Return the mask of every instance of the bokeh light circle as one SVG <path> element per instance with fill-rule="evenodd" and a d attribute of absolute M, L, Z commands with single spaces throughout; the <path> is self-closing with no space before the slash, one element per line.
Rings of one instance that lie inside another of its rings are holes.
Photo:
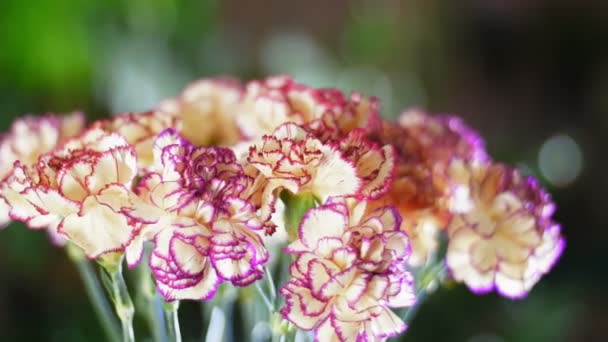
<path fill-rule="evenodd" d="M 581 172 L 583 167 L 583 155 L 579 144 L 570 136 L 563 134 L 559 134 L 551 137 L 542 145 L 539 151 L 538 160 L 540 170 L 545 179 L 553 185 L 562 187 L 574 182 Z"/>

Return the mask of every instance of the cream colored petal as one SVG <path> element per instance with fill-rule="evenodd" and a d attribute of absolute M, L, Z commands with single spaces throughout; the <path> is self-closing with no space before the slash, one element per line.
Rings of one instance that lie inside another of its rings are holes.
<path fill-rule="evenodd" d="M 391 310 L 387 308 L 384 308 L 379 315 L 373 315 L 367 323 L 366 321 L 366 333 L 374 336 L 378 338 L 384 338 L 390 336 L 395 336 L 400 333 L 404 331 L 407 327 L 405 323 Z"/>
<path fill-rule="evenodd" d="M 213 267 L 206 267 L 200 282 L 191 287 L 181 288 L 173 288 L 161 283 L 157 283 L 157 287 L 166 299 L 181 300 L 196 300 L 209 299 L 217 290 L 219 279 L 215 270 Z"/>
<path fill-rule="evenodd" d="M 520 243 L 511 236 L 498 235 L 493 238 L 493 243 L 495 246 L 497 256 L 502 260 L 512 263 L 524 263 L 529 257 L 531 253 L 531 248 L 524 245 Z"/>
<path fill-rule="evenodd" d="M 137 164 L 134 152 L 131 148 L 126 148 L 124 149 L 116 149 L 103 154 L 94 166 L 94 172 L 90 178 L 90 189 L 94 194 L 110 183 L 126 184 L 130 184 L 131 182 L 137 174 Z"/>
<path fill-rule="evenodd" d="M 330 270 L 324 265 L 320 262 L 316 261 L 312 261 L 309 265 L 308 273 L 307 276 L 310 282 L 311 291 L 316 294 L 320 293 L 323 286 L 329 281 L 331 277 Z"/>
<path fill-rule="evenodd" d="M 123 215 L 117 213 L 109 207 L 99 202 L 96 197 L 90 196 L 83 203 L 80 213 L 67 216 L 63 221 L 59 229 L 64 234 L 73 242 L 84 250 L 85 254 L 92 258 L 96 257 L 104 253 L 123 250 L 132 237 L 133 231 L 133 227 L 129 225 L 127 218 Z"/>
<path fill-rule="evenodd" d="M 175 261 L 180 269 L 190 274 L 196 274 L 202 272 L 207 265 L 208 258 L 200 253 L 193 245 L 189 244 L 178 238 L 173 238 L 171 241 L 171 253 Z"/>
<path fill-rule="evenodd" d="M 497 272 L 495 276 L 496 287 L 500 294 L 512 298 L 520 298 L 526 294 L 528 290 L 525 284 L 523 279 L 519 278 L 512 278 L 508 276 L 501 272 Z"/>
<path fill-rule="evenodd" d="M 312 183 L 309 187 L 323 202 L 330 196 L 337 196 L 356 195 L 360 188 L 361 182 L 356 173 L 356 169 L 349 163 L 340 157 L 338 151 L 327 151 L 319 166 L 317 168 Z"/>
<path fill-rule="evenodd" d="M 463 281 L 473 289 L 477 291 L 485 291 L 491 289 L 494 278 L 494 271 L 491 267 L 486 272 L 482 272 L 474 266 L 472 258 L 471 251 L 475 243 L 479 241 L 479 237 L 470 230 L 461 229 L 458 233 L 451 238 L 449 242 L 446 258 L 447 264 L 455 280 Z M 486 266 L 492 263 L 480 258 L 484 255 L 480 253 L 485 250 L 480 248 L 477 252 L 478 253 L 478 262 Z M 490 256 L 490 261 L 496 259 Z"/>
<path fill-rule="evenodd" d="M 315 341 L 332 342 L 343 342 L 337 334 L 335 328 L 330 324 L 330 319 L 326 319 L 324 322 L 317 327 L 314 332 L 315 337 Z"/>
<path fill-rule="evenodd" d="M 360 331 L 364 329 L 364 325 L 362 322 L 344 321 L 337 319 L 331 321 L 333 329 L 335 329 L 336 334 L 339 336 L 339 341 L 344 342 L 355 342 L 359 340 L 358 337 L 361 334 L 365 335 L 365 332 Z"/>
<path fill-rule="evenodd" d="M 78 204 L 64 197 L 58 192 L 52 189 L 31 188 L 27 190 L 22 194 L 24 199 L 32 205 L 39 211 L 38 214 L 49 215 L 64 218 L 74 213 L 79 210 Z"/>
<path fill-rule="evenodd" d="M 315 299 L 307 288 L 294 286 L 290 291 L 293 293 L 288 295 L 286 306 L 282 311 L 285 318 L 292 322 L 301 329 L 306 330 L 310 330 L 319 324 L 322 320 L 326 318 L 329 313 L 329 308 L 326 304 Z"/>
<path fill-rule="evenodd" d="M 488 241 L 480 239 L 472 244 L 469 252 L 471 255 L 471 259 L 472 265 L 476 268 L 481 272 L 486 272 L 496 267 L 498 260 L 496 249 L 492 241 Z"/>
<path fill-rule="evenodd" d="M 63 195 L 68 198 L 75 201 L 82 201 L 90 194 L 89 187 L 87 183 L 87 179 L 93 172 L 93 164 L 84 161 L 76 163 L 68 168 L 60 171 L 59 180 L 60 189 Z"/>
<path fill-rule="evenodd" d="M 303 219 L 299 229 L 299 236 L 305 246 L 312 249 L 316 248 L 319 241 L 324 238 L 337 238 L 341 237 L 347 227 L 347 217 L 338 211 L 326 208 L 316 208 L 309 210 Z"/>

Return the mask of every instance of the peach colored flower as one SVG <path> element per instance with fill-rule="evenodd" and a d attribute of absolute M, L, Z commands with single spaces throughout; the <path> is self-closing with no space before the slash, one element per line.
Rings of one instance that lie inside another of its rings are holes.
<path fill-rule="evenodd" d="M 109 133 L 117 133 L 124 137 L 129 144 L 133 146 L 137 154 L 138 167 L 141 174 L 151 167 L 153 163 L 153 155 L 152 148 L 153 142 L 157 135 L 164 130 L 168 128 L 178 128 L 182 126 L 180 119 L 167 112 L 159 111 L 150 111 L 139 113 L 124 113 L 110 119 L 98 121 L 93 124 L 93 128 L 99 128 Z"/>
<path fill-rule="evenodd" d="M 394 208 L 384 207 L 365 215 L 365 201 L 356 205 L 344 199 L 336 199 L 309 211 L 302 220 L 299 230 L 299 239 L 288 246 L 286 251 L 298 255 L 289 269 L 293 278 L 280 290 L 287 302 L 281 312 L 284 317 L 301 329 L 314 331 L 315 341 L 339 341 L 382 340 L 400 333 L 407 329 L 405 324 L 390 308 L 411 306 L 415 301 L 412 275 L 404 269 L 409 253 L 409 242 L 405 233 L 400 230 L 400 217 Z"/>
<path fill-rule="evenodd" d="M 227 78 L 212 78 L 200 80 L 191 84 L 176 98 L 163 101 L 158 107 L 161 111 L 170 113 L 181 120 L 183 126 L 179 129 L 181 135 L 197 146 L 207 146 L 211 145 L 230 146 L 238 143 L 241 139 L 241 133 L 236 124 L 235 117 L 243 92 L 242 86 L 238 80 Z"/>
<path fill-rule="evenodd" d="M 460 118 L 448 116 L 431 116 L 415 109 L 403 113 L 396 124 L 383 121 L 381 129 L 371 135 L 372 139 L 384 144 L 390 144 L 396 149 L 395 172 L 389 192 L 375 203 L 371 204 L 370 208 L 394 203 L 404 218 L 402 229 L 406 230 L 412 241 L 413 254 L 409 261 L 413 266 L 422 266 L 438 247 L 438 238 L 440 231 L 444 229 L 450 217 L 450 211 L 447 205 L 453 198 L 458 196 L 447 171 L 450 161 L 457 157 L 472 163 L 478 163 L 488 160 L 483 141 L 478 134 L 464 124 Z"/>
<path fill-rule="evenodd" d="M 167 130 L 158 137 L 154 146 L 155 168 L 158 172 L 147 174 L 138 187 L 139 196 L 146 202 L 163 211 L 165 217 L 158 222 L 144 227 L 139 235 L 127 249 L 127 260 L 131 266 L 138 262 L 142 255 L 143 243 L 150 238 L 156 243 L 149 261 L 159 290 L 167 300 L 184 299 L 210 299 L 222 281 L 228 281 L 237 286 L 247 286 L 264 275 L 262 265 L 268 260 L 268 253 L 258 232 L 263 229 L 263 223 L 256 214 L 257 207 L 242 196 L 253 181 L 246 176 L 231 150 L 218 147 L 196 147 L 181 137 L 173 130 Z"/>
<path fill-rule="evenodd" d="M 559 257 L 564 247 L 564 242 L 560 232 L 560 227 L 550 219 L 555 207 L 546 192 L 531 178 L 522 176 L 518 171 L 499 164 L 470 164 L 457 160 L 452 163 L 450 170 L 453 179 L 458 179 L 468 196 L 469 206 L 458 205 L 460 213 L 456 214 L 448 226 L 449 240 L 447 255 L 447 264 L 454 279 L 463 282 L 475 293 L 485 293 L 495 289 L 502 295 L 512 298 L 520 298 L 525 296 L 542 275 L 548 272 Z"/>
<path fill-rule="evenodd" d="M 0 179 L 3 179 L 11 173 L 14 164 L 17 160 L 23 165 L 31 166 L 36 163 L 40 155 L 49 152 L 67 139 L 79 134 L 83 129 L 85 122 L 83 113 L 71 113 L 66 115 L 62 115 L 48 114 L 40 117 L 28 116 L 19 119 L 14 122 L 9 133 L 3 135 L 0 139 Z M 4 226 L 10 222 L 9 211 L 10 209 L 4 200 L 0 200 L 0 226 Z"/>
<path fill-rule="evenodd" d="M 121 136 L 114 134 L 107 134 L 101 130 L 93 129 L 85 132 L 82 136 L 69 140 L 61 147 L 48 154 L 43 154 L 33 168 L 16 161 L 14 170 L 0 185 L 0 192 L 11 208 L 10 215 L 15 219 L 26 222 L 31 228 L 47 228 L 54 230 L 82 248 L 89 257 L 93 258 L 105 253 L 123 250 L 135 233 L 135 221 L 122 213 L 136 205 L 137 197 L 130 191 L 133 180 L 137 174 L 135 151 Z"/>

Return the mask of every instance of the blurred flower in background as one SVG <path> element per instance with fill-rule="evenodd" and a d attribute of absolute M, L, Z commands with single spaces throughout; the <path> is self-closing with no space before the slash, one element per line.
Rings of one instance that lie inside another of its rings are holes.
<path fill-rule="evenodd" d="M 24 113 L 85 111 L 91 119 L 122 112 L 150 110 L 160 99 L 176 97 L 183 86 L 196 78 L 231 74 L 245 79 L 272 74 L 291 74 L 302 83 L 320 87 L 338 87 L 348 92 L 354 90 L 380 98 L 382 116 L 395 118 L 404 107 L 418 106 L 434 112 L 458 113 L 486 138 L 487 149 L 495 156 L 539 179 L 548 188 L 560 209 L 554 220 L 563 223 L 570 247 L 554 271 L 530 293 L 526 302 L 511 302 L 493 295 L 478 299 L 461 286 L 442 290 L 426 304 L 403 340 L 415 341 L 565 341 L 599 340 L 606 337 L 604 323 L 608 318 L 608 298 L 602 284 L 607 280 L 602 243 L 608 236 L 603 224 L 608 218 L 605 201 L 608 190 L 603 134 L 608 126 L 608 46 L 608 13 L 602 2 L 552 1 L 477 1 L 447 2 L 435 0 L 332 1 L 312 0 L 306 2 L 267 0 L 262 7 L 258 2 L 203 0 L 149 0 L 88 2 L 75 0 L 40 0 L 33 3 L 14 0 L 0 1 L 0 120 L 5 132 L 14 118 Z M 103 337 L 73 270 L 61 251 L 48 247 L 44 234 L 10 227 L 0 233 L 0 340 L 96 341 Z M 185 336 L 195 336 L 202 319 L 197 306 L 184 304 L 182 324 Z"/>

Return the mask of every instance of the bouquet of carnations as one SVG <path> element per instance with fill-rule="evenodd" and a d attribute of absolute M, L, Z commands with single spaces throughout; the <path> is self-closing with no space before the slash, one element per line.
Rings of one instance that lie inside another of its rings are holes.
<path fill-rule="evenodd" d="M 0 142 L 0 213 L 3 223 L 18 219 L 30 228 L 47 230 L 53 243 L 64 246 L 79 268 L 110 340 L 134 341 L 133 323 L 135 308 L 123 275 L 123 263 L 139 271 L 134 286 L 144 299 L 141 308 L 149 321 L 154 341 L 181 341 L 178 314 L 179 301 L 202 301 L 212 306 L 206 340 L 215 341 L 232 332 L 217 328 L 226 305 L 241 305 L 246 340 L 382 341 L 405 332 L 422 300 L 445 281 L 461 282 L 478 295 L 494 290 L 510 299 L 523 298 L 556 261 L 565 247 L 559 225 L 551 219 L 555 206 L 536 180 L 490 158 L 479 135 L 456 116 L 430 115 L 418 109 L 405 110 L 394 122 L 381 118 L 377 99 L 357 93 L 346 95 L 337 89 L 316 89 L 299 84 L 289 77 L 280 76 L 244 83 L 228 78 L 203 79 L 189 86 L 177 97 L 163 101 L 149 112 L 120 114 L 88 125 L 82 113 L 19 118 Z M 92 269 L 93 261 L 100 266 L 99 274 Z M 105 285 L 109 301 L 99 285 Z"/>

